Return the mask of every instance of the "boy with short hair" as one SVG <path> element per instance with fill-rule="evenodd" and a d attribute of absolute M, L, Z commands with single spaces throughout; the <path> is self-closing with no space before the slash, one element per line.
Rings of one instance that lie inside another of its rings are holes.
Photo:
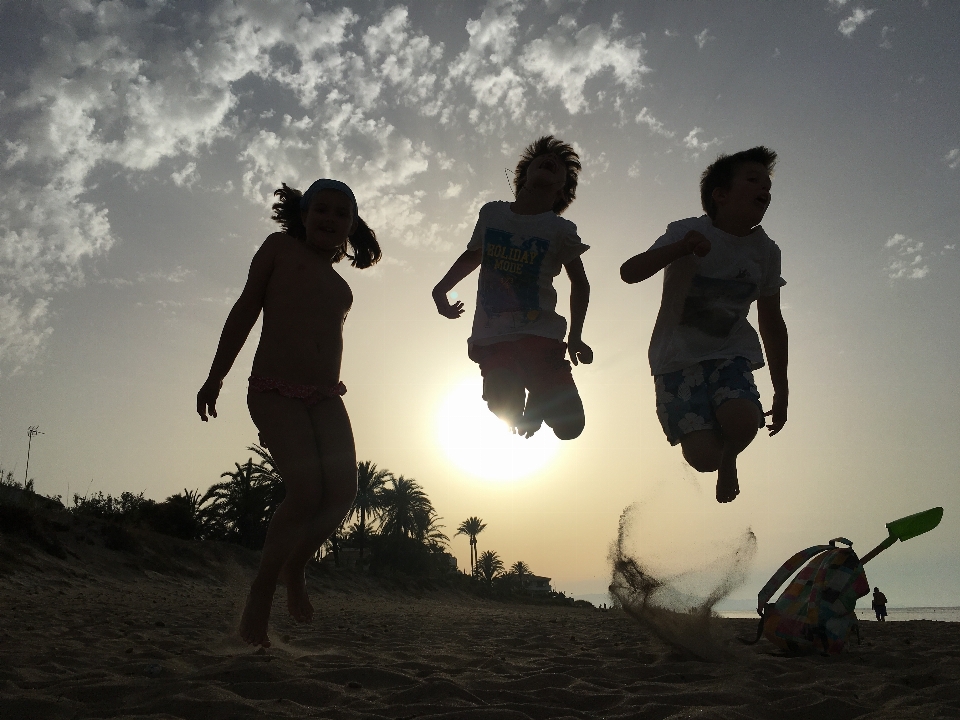
<path fill-rule="evenodd" d="M 480 274 L 472 334 L 468 340 L 468 356 L 479 364 L 483 378 L 483 397 L 491 411 L 522 436 L 531 437 L 545 421 L 560 439 L 573 439 L 581 434 L 585 422 L 583 406 L 565 356 L 565 350 L 574 364 L 592 362 L 593 351 L 580 339 L 589 299 L 589 285 L 580 256 L 589 247 L 580 241 L 575 224 L 559 216 L 574 200 L 580 167 L 579 156 L 569 144 L 546 135 L 525 148 L 514 173 L 515 202 L 497 201 L 483 205 L 469 245 L 431 293 L 441 316 L 456 320 L 464 311 L 463 302 L 450 303 L 446 294 L 479 266 Z M 557 296 L 552 281 L 564 267 L 571 283 L 571 323 L 566 345 L 567 321 L 555 311 Z"/>
<path fill-rule="evenodd" d="M 718 471 L 716 496 L 719 503 L 731 502 L 739 493 L 736 460 L 764 425 L 764 415 L 771 415 L 770 436 L 779 433 L 787 419 L 788 392 L 787 369 L 788 333 L 780 308 L 779 289 L 782 285 L 780 250 L 759 225 L 771 200 L 771 178 L 777 155 L 763 145 L 731 155 L 721 155 L 701 175 L 701 202 L 706 215 L 673 222 L 651 248 L 623 263 L 620 277 L 627 283 L 641 282 L 665 268 L 662 303 L 650 342 L 649 359 L 655 380 L 658 416 L 671 445 L 680 444 L 686 461 L 699 472 Z M 764 365 L 764 349 L 774 390 L 772 409 L 764 413 L 751 371 Z M 755 329 L 747 322 L 747 312 L 756 300 L 762 349 Z"/>

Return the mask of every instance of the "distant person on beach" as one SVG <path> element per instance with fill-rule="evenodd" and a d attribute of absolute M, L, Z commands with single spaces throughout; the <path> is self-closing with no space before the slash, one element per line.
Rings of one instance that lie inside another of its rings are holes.
<path fill-rule="evenodd" d="M 246 285 L 227 318 L 209 376 L 197 395 L 197 410 L 202 420 L 217 416 L 216 403 L 224 380 L 262 310 L 263 326 L 250 377 L 247 398 L 250 415 L 283 480 L 285 496 L 269 524 L 258 572 L 253 582 L 241 620 L 240 635 L 250 644 L 268 646 L 267 624 L 278 579 L 286 586 L 288 609 L 297 622 L 310 622 L 313 611 L 305 589 L 304 570 L 307 562 L 341 522 L 351 506 L 357 490 L 357 466 L 351 424 L 341 397 L 347 392 L 340 378 L 343 345 L 342 328 L 353 299 L 349 286 L 332 266 L 346 256 L 357 269 L 371 267 L 382 255 L 374 233 L 358 215 L 356 199 L 350 187 L 336 180 L 320 179 L 303 194 L 285 184 L 275 192 L 274 217 L 284 231 L 269 235 L 253 258 Z"/>
<path fill-rule="evenodd" d="M 885 622 L 885 618 L 887 614 L 886 606 L 887 602 L 886 596 L 880 591 L 878 587 L 874 587 L 872 602 L 872 607 L 875 613 L 877 621 L 881 622 Z"/>
<path fill-rule="evenodd" d="M 479 365 L 483 381 L 483 397 L 490 410 L 520 435 L 530 438 L 545 422 L 562 441 L 579 437 L 585 425 L 584 409 L 565 354 L 574 365 L 593 362 L 593 350 L 580 338 L 589 300 L 590 286 L 580 257 L 588 248 L 578 236 L 576 225 L 560 216 L 574 200 L 581 163 L 572 146 L 552 136 L 543 136 L 524 149 L 514 173 L 515 200 L 490 202 L 481 208 L 474 232 L 466 248 L 432 292 L 439 314 L 455 320 L 465 312 L 462 300 L 451 303 L 447 296 L 459 282 L 480 267 L 476 307 L 467 355 Z M 556 312 L 557 294 L 552 281 L 564 268 L 571 283 L 569 335 L 566 320 Z"/>
<path fill-rule="evenodd" d="M 732 502 L 739 493 L 736 459 L 764 425 L 764 415 L 772 416 L 768 434 L 776 435 L 787 421 L 788 392 L 787 369 L 788 333 L 780 308 L 781 267 L 780 250 L 759 225 L 771 201 L 771 178 L 777 155 L 763 145 L 731 155 L 721 155 L 702 173 L 700 185 L 701 203 L 706 215 L 672 222 L 664 234 L 646 251 L 627 260 L 621 267 L 621 278 L 628 283 L 638 283 L 665 269 L 661 306 L 649 347 L 649 359 L 655 383 L 658 418 L 671 445 L 680 444 L 685 460 L 699 472 L 717 471 L 716 500 L 721 503 Z M 764 413 L 751 371 L 763 366 L 765 349 L 774 391 L 772 410 Z M 756 301 L 762 350 L 757 333 L 747 320 L 748 310 Z"/>

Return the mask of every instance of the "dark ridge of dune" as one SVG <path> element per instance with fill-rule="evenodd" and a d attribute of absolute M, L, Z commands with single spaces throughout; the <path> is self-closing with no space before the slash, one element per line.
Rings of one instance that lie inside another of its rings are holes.
<path fill-rule="evenodd" d="M 274 646 L 260 651 L 240 643 L 234 631 L 257 553 L 219 544 L 190 543 L 132 532 L 135 548 L 109 549 L 94 526 L 60 529 L 40 526 L 38 532 L 54 532 L 65 557 L 50 552 L 24 528 L 0 532 L 0 551 L 5 569 L 0 578 L 0 720 L 49 720 L 83 718 L 220 719 L 312 717 L 349 720 L 426 719 L 464 720 L 585 718 L 628 719 L 730 718 L 827 720 L 960 717 L 960 624 L 921 621 L 863 625 L 863 642 L 837 657 L 783 657 L 768 642 L 740 650 L 720 662 L 706 662 L 677 651 L 624 612 L 571 607 L 523 605 L 489 601 L 459 591 L 377 581 L 353 570 L 315 570 L 307 582 L 318 615 L 312 625 L 296 625 L 286 613 L 282 589 L 277 592 L 270 631 Z M 722 641 L 754 630 L 754 621 L 713 619 L 712 633 Z"/>

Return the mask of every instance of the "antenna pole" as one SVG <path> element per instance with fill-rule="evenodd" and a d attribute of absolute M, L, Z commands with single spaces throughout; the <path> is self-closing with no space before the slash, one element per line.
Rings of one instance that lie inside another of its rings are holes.
<path fill-rule="evenodd" d="M 40 432 L 38 425 L 28 427 L 28 453 L 25 474 L 24 487 L 26 488 L 28 480 L 28 475 L 30 458 L 32 443 L 32 438 L 37 435 L 45 433 Z"/>

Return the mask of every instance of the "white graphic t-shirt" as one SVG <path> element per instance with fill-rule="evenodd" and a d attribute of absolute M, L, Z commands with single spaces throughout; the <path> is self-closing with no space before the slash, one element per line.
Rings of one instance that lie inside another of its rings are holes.
<path fill-rule="evenodd" d="M 776 294 L 785 283 L 781 276 L 781 255 L 778 247 L 759 226 L 747 237 L 738 237 L 715 228 L 707 215 L 673 222 L 650 249 L 658 248 L 679 241 L 691 230 L 697 230 L 711 241 L 711 250 L 703 259 L 693 254 L 678 259 L 665 268 L 661 306 L 650 342 L 649 357 L 652 374 L 659 375 L 676 371 L 708 359 L 747 358 L 754 370 L 765 365 L 759 336 L 746 319 L 750 306 L 758 297 Z"/>
<path fill-rule="evenodd" d="M 509 202 L 497 201 L 483 205 L 467 250 L 482 250 L 476 311 L 468 347 L 516 339 L 523 335 L 534 335 L 561 340 L 566 336 L 566 320 L 556 313 L 557 294 L 553 286 L 553 278 L 559 274 L 564 264 L 577 258 L 589 248 L 579 239 L 575 224 L 551 212 L 534 215 L 519 215 L 511 212 Z"/>

